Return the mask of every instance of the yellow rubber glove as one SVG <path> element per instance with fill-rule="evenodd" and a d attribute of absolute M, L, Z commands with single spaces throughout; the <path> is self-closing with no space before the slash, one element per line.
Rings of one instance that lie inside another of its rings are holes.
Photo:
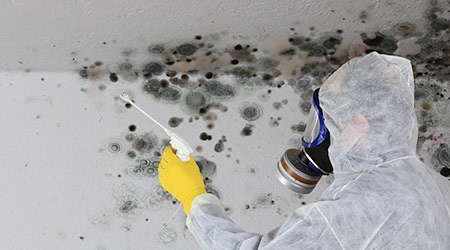
<path fill-rule="evenodd" d="M 193 157 L 191 156 L 189 162 L 184 162 L 179 159 L 174 152 L 171 146 L 167 146 L 164 151 L 159 167 L 159 180 L 165 190 L 172 194 L 177 199 L 183 204 L 185 213 L 188 214 L 191 207 L 192 202 L 195 197 L 206 192 L 202 177 L 198 167 Z"/>

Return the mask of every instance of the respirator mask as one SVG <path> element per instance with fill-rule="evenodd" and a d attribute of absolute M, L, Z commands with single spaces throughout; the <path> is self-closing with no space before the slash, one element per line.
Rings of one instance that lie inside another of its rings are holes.
<path fill-rule="evenodd" d="M 322 175 L 327 175 L 332 173 L 333 169 L 328 156 L 328 149 L 330 145 L 330 141 L 329 132 L 326 127 L 324 122 L 322 110 L 319 104 L 319 93 L 320 87 L 314 91 L 312 101 L 312 107 L 309 114 L 308 121 L 304 135 L 302 139 L 302 145 L 301 149 L 290 149 L 286 150 L 277 165 L 277 177 L 281 183 L 294 192 L 305 194 L 310 193 L 314 188 Z"/>

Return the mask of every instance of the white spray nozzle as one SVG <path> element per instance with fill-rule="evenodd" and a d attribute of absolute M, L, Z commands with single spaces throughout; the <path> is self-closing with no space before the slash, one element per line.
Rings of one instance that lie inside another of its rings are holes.
<path fill-rule="evenodd" d="M 123 92 L 124 93 L 122 93 L 119 95 L 120 97 L 123 101 L 131 103 L 132 102 L 129 95 Z"/>
<path fill-rule="evenodd" d="M 170 130 L 166 128 L 152 117 L 135 104 L 131 99 L 130 96 L 125 93 L 121 93 L 120 98 L 124 101 L 131 104 L 160 127 L 163 129 L 170 138 L 170 143 L 175 150 L 176 148 L 176 154 L 180 160 L 184 161 L 185 162 L 189 161 L 190 157 L 190 156 L 193 152 L 193 150 L 189 144 L 181 137 Z"/>

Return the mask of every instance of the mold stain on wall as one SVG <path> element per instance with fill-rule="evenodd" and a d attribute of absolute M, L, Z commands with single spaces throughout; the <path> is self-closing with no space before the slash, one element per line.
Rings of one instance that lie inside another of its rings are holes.
<path fill-rule="evenodd" d="M 244 139 L 260 128 L 254 124 L 271 108 L 280 116 L 271 116 L 266 123 L 267 128 L 276 129 L 282 121 L 283 107 L 291 102 L 298 103 L 298 112 L 305 116 L 309 113 L 313 90 L 321 86 L 330 74 L 349 59 L 374 51 L 387 54 L 404 56 L 412 61 L 415 79 L 415 99 L 419 130 L 418 152 L 422 159 L 446 177 L 450 177 L 450 142 L 449 138 L 450 116 L 450 91 L 448 87 L 450 72 L 450 19 L 445 18 L 450 11 L 448 4 L 440 6 L 432 1 L 424 12 L 424 30 L 418 30 L 414 24 L 401 21 L 389 27 L 359 33 L 359 39 L 348 41 L 345 34 L 353 34 L 353 31 L 337 27 L 335 31 L 318 33 L 311 27 L 315 35 L 302 35 L 287 27 L 288 38 L 269 48 L 261 48 L 256 44 L 234 43 L 227 41 L 207 40 L 204 34 L 196 35 L 192 40 L 176 44 L 150 44 L 147 49 L 149 60 L 143 65 L 135 65 L 126 59 L 118 59 L 117 64 L 105 65 L 100 61 L 77 70 L 79 77 L 94 82 L 98 79 L 109 79 L 112 84 L 119 82 L 136 86 L 152 100 L 179 107 L 188 118 L 170 117 L 166 124 L 171 127 L 178 127 L 202 119 L 207 130 L 199 133 L 199 145 L 195 146 L 197 163 L 204 178 L 207 191 L 220 197 L 220 190 L 212 184 L 216 171 L 221 166 L 202 156 L 207 141 L 213 141 L 213 151 L 217 154 L 224 154 L 227 150 L 226 134 L 221 138 L 214 138 L 208 130 L 214 130 L 218 117 L 229 111 L 227 103 L 239 102 L 239 116 L 246 125 L 228 132 L 240 134 Z M 131 165 L 116 176 L 131 181 L 137 178 L 148 178 L 156 187 L 146 195 L 137 195 L 128 189 L 115 192 L 123 194 L 116 197 L 118 215 L 128 217 L 140 210 L 158 209 L 165 204 L 176 203 L 175 199 L 158 185 L 157 170 L 162 151 L 167 142 L 159 139 L 153 132 L 142 133 L 134 126 L 130 125 L 125 133 L 117 139 L 111 140 L 108 146 L 110 154 L 121 154 L 124 161 Z M 263 194 L 242 207 L 227 208 L 231 211 L 275 207 L 278 203 L 268 194 Z M 264 102 L 274 89 L 287 88 L 298 96 L 297 100 L 278 99 L 267 106 Z M 177 232 L 166 227 L 157 235 L 163 244 L 169 244 L 177 239 Z M 291 124 L 292 143 L 297 144 L 306 126 L 304 121 Z M 250 92 L 255 93 L 265 92 L 260 97 L 260 102 L 242 102 L 236 98 Z M 355 16 L 363 23 L 371 23 L 371 11 L 365 10 Z M 107 85 L 98 85 L 98 92 L 106 91 Z M 259 172 L 252 167 L 251 173 Z"/>

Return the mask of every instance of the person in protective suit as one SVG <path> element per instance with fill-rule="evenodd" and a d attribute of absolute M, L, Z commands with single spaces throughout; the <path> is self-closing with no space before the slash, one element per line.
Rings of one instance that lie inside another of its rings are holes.
<path fill-rule="evenodd" d="M 422 163 L 416 155 L 417 131 L 417 122 L 414 110 L 414 85 L 412 68 L 409 60 L 400 57 L 383 55 L 374 52 L 365 56 L 350 60 L 331 75 L 320 89 L 319 98 L 326 126 L 329 131 L 331 141 L 328 152 L 335 179 L 315 202 L 301 207 L 294 211 L 282 225 L 264 235 L 244 231 L 229 218 L 216 197 L 206 193 L 203 181 L 198 168 L 193 158 L 185 163 L 178 159 L 170 146 L 165 149 L 159 169 L 159 176 L 162 186 L 183 204 L 187 219 L 187 227 L 203 249 L 260 249 L 265 250 L 278 249 L 396 249 L 450 249 L 450 183 Z"/>

